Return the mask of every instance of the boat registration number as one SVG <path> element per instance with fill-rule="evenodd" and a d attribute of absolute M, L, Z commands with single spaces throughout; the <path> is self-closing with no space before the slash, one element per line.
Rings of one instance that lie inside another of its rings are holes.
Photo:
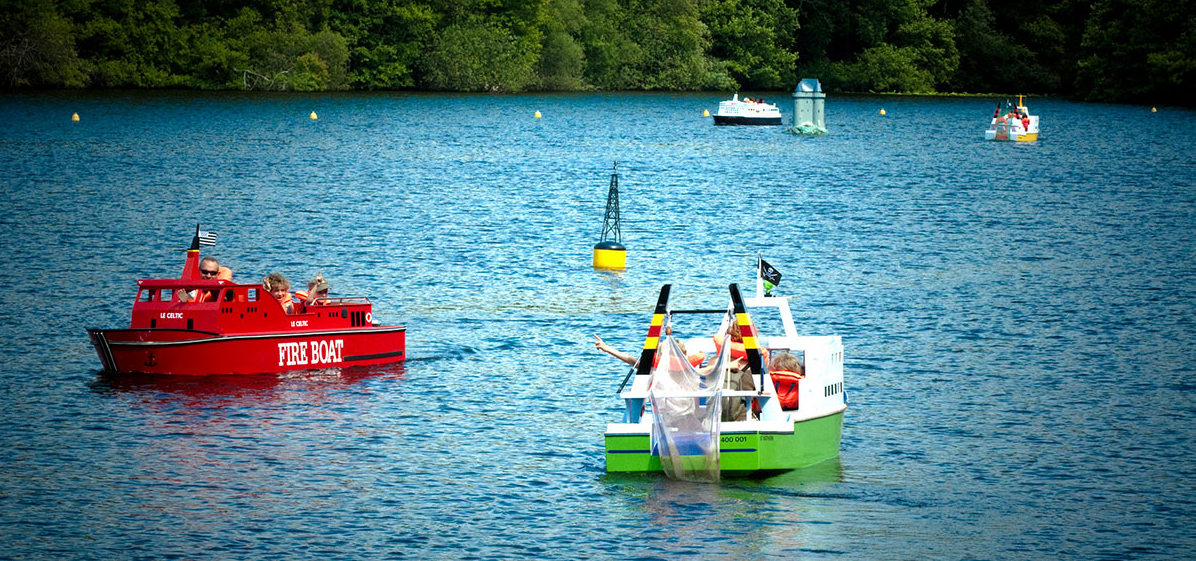
<path fill-rule="evenodd" d="M 343 339 L 313 339 L 312 340 L 286 343 L 278 343 L 279 357 L 279 366 L 334 364 L 342 362 Z"/>

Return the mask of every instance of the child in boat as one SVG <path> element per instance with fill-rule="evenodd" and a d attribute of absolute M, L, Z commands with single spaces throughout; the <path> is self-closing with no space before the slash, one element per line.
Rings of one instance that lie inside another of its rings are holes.
<path fill-rule="evenodd" d="M 331 285 L 323 278 L 321 273 L 317 273 L 317 277 L 308 281 L 308 287 L 307 291 L 299 290 L 295 292 L 294 299 L 301 303 L 301 308 L 305 310 L 307 306 L 320 305 L 324 305 L 328 302 L 319 299 L 327 298 Z"/>
<path fill-rule="evenodd" d="M 798 408 L 799 387 L 800 381 L 804 376 L 804 369 L 797 357 L 788 353 L 777 353 L 771 360 L 769 371 L 782 409 L 791 410 Z"/>
<path fill-rule="evenodd" d="M 264 289 L 278 300 L 287 314 L 294 314 L 295 310 L 292 297 L 289 292 L 290 284 L 282 273 L 274 272 L 266 276 L 262 281 Z"/>
<path fill-rule="evenodd" d="M 594 337 L 596 341 L 595 345 L 596 349 L 607 353 L 632 366 L 637 366 L 639 358 L 630 354 L 621 352 L 607 344 L 595 333 Z M 705 358 L 705 354 L 700 352 L 690 354 L 686 349 L 684 343 L 678 341 L 678 345 L 687 358 L 691 365 L 697 368 Z M 671 335 L 671 327 L 666 329 L 666 334 Z"/>

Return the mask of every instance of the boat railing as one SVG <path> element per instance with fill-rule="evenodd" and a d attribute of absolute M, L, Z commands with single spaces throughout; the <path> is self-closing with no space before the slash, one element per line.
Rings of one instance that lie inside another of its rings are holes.
<path fill-rule="evenodd" d="M 318 298 L 313 302 L 317 305 L 324 306 L 334 306 L 357 305 L 369 304 L 371 303 L 368 297 L 360 296 L 348 296 L 344 297 L 324 297 Z"/>
<path fill-rule="evenodd" d="M 649 395 L 649 391 L 638 391 L 634 390 L 621 393 L 620 397 L 624 399 L 626 405 L 622 423 L 636 423 L 640 422 L 646 409 L 645 405 Z M 742 398 L 747 406 L 751 407 L 751 400 L 757 400 L 762 409 L 771 398 L 775 397 L 775 393 L 761 390 L 736 390 L 722 389 L 721 398 Z M 662 392 L 658 391 L 653 394 L 659 398 L 674 399 L 683 398 L 702 399 L 710 397 L 710 392 Z"/>

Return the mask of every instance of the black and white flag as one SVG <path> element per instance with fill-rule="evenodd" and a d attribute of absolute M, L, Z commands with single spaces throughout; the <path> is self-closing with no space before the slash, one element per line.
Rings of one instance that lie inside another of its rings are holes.
<path fill-rule="evenodd" d="M 762 259 L 759 260 L 760 270 L 759 272 L 760 276 L 764 281 L 766 293 L 779 284 L 782 276 L 780 272 Z"/>
<path fill-rule="evenodd" d="M 216 243 L 217 232 L 213 231 L 198 231 L 199 246 L 214 246 Z"/>

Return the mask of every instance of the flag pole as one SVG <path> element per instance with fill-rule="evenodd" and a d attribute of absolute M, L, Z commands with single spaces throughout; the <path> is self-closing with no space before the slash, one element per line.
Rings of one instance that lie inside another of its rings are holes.
<path fill-rule="evenodd" d="M 758 298 L 764 295 L 762 261 L 762 254 L 758 251 L 757 257 L 756 278 L 756 297 Z"/>

